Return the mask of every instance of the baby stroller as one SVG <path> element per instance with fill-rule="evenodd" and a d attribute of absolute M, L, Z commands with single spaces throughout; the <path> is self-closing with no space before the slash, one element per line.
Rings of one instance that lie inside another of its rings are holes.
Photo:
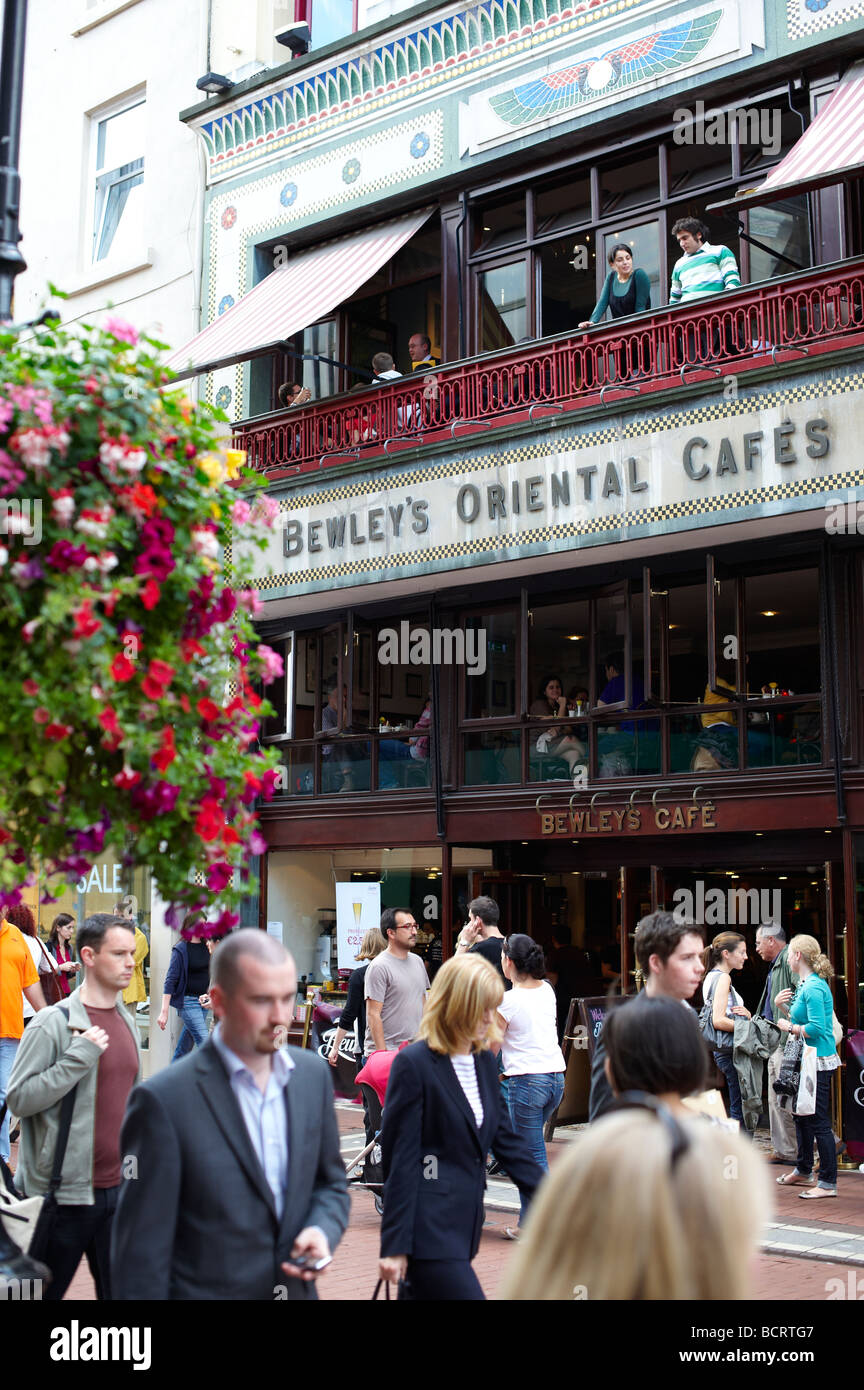
<path fill-rule="evenodd" d="M 384 1101 L 389 1074 L 396 1052 L 379 1051 L 371 1054 L 356 1078 L 364 1103 L 364 1118 L 366 1145 L 346 1166 L 346 1176 L 353 1185 L 364 1187 L 373 1192 L 376 1210 L 380 1216 L 383 1211 L 383 1171 L 379 1141 L 382 1123 Z M 362 1163 L 362 1171 L 353 1176 Z"/>

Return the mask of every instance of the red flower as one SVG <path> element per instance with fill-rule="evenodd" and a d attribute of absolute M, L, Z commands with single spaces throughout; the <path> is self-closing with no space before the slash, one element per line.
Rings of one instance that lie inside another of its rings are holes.
<path fill-rule="evenodd" d="M 234 870 L 230 864 L 222 862 L 218 862 L 211 865 L 208 872 L 208 888 L 214 892 L 221 892 L 232 883 Z"/>
<path fill-rule="evenodd" d="M 164 772 L 177 756 L 175 745 L 173 727 L 165 726 L 161 733 L 159 750 L 150 760 L 160 771 Z"/>
<path fill-rule="evenodd" d="M 98 716 L 100 724 L 107 733 L 118 735 L 122 735 L 122 731 L 118 723 L 116 712 L 111 706 L 107 706 Z"/>
<path fill-rule="evenodd" d="M 158 659 L 154 659 L 150 663 L 147 674 L 141 682 L 142 691 L 148 699 L 154 701 L 163 698 L 173 678 L 175 671 L 170 665 Z"/>
<path fill-rule="evenodd" d="M 225 829 L 224 815 L 218 802 L 211 798 L 204 798 L 201 803 L 198 815 L 195 822 L 195 830 L 201 839 L 209 841 L 215 840 Z"/>
<path fill-rule="evenodd" d="M 74 639 L 86 639 L 98 632 L 102 626 L 101 621 L 95 618 L 93 614 L 90 600 L 84 600 L 72 613 L 74 621 Z"/>
<path fill-rule="evenodd" d="M 125 765 L 121 772 L 117 773 L 113 779 L 114 784 L 122 790 L 127 790 L 132 788 L 138 784 L 141 780 L 141 774 Z"/>
<path fill-rule="evenodd" d="M 50 711 L 45 706 L 40 706 L 35 709 L 33 713 L 33 720 L 38 724 L 48 724 L 51 719 Z"/>
<path fill-rule="evenodd" d="M 198 701 L 196 707 L 197 711 L 203 720 L 210 722 L 217 720 L 222 712 L 221 708 L 211 699 L 205 698 Z"/>
<path fill-rule="evenodd" d="M 73 731 L 73 727 L 59 723 L 49 723 L 44 728 L 45 737 L 53 741 L 61 741 L 67 738 Z"/>
<path fill-rule="evenodd" d="M 115 681 L 123 683 L 127 682 L 133 678 L 135 674 L 135 667 L 128 657 L 125 653 L 118 653 L 114 658 L 111 665 L 110 670 L 112 676 Z"/>
<path fill-rule="evenodd" d="M 30 696 L 35 696 L 39 690 L 39 685 L 35 680 L 27 678 L 22 684 L 22 689 L 24 693 Z"/>
<path fill-rule="evenodd" d="M 200 643 L 193 639 L 189 638 L 185 638 L 181 642 L 180 646 L 184 661 L 188 663 L 196 656 L 203 658 L 206 654 L 205 648 Z"/>
<path fill-rule="evenodd" d="M 109 595 L 103 598 L 104 610 L 107 617 L 112 618 L 117 601 L 120 597 L 120 590 L 112 589 Z"/>
<path fill-rule="evenodd" d="M 159 586 L 151 576 L 146 582 L 141 592 L 140 596 L 142 604 L 147 611 L 151 611 L 159 602 L 161 598 L 161 591 Z"/>

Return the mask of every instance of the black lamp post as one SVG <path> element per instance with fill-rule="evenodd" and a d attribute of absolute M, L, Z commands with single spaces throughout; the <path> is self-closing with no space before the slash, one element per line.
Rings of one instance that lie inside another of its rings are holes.
<path fill-rule="evenodd" d="M 20 200 L 20 178 L 18 170 L 22 102 L 27 0 L 4 0 L 2 47 L 0 51 L 0 322 L 10 320 L 14 278 L 27 267 L 19 249 L 21 234 L 18 219 Z"/>

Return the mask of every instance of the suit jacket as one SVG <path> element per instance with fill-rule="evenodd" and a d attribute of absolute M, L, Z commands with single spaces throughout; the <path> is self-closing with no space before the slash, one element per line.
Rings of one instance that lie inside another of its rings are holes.
<path fill-rule="evenodd" d="M 472 1260 L 478 1248 L 482 1229 L 486 1155 L 491 1149 L 521 1190 L 530 1196 L 545 1175 L 531 1155 L 527 1140 L 513 1132 L 503 1101 L 495 1056 L 490 1052 L 477 1053 L 477 1078 L 484 1116 L 479 1128 L 449 1058 L 419 1041 L 402 1050 L 392 1064 L 384 1108 L 381 1144 L 385 1180 L 381 1243 L 381 1257 L 405 1254 L 421 1260 Z"/>
<path fill-rule="evenodd" d="M 291 1055 L 295 1065 L 284 1091 L 289 1150 L 288 1182 L 283 1217 L 279 1221 L 268 1182 L 249 1139 L 242 1114 L 215 1046 L 210 1042 L 140 1086 L 132 1094 L 120 1138 L 125 1172 L 112 1232 L 112 1291 L 117 1300 L 315 1299 L 315 1284 L 287 1277 L 281 1269 L 300 1230 L 311 1225 L 321 1227 L 334 1250 L 347 1225 L 349 1204 L 328 1067 L 318 1056 L 295 1049 Z"/>

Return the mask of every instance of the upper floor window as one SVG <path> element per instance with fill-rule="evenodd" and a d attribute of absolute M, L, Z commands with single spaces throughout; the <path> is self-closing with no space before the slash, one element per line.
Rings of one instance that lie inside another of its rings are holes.
<path fill-rule="evenodd" d="M 139 245 L 143 235 L 142 214 L 146 105 L 144 94 L 138 94 L 121 105 L 92 117 L 94 146 L 94 184 L 92 262 L 98 262 L 110 257 L 114 258 Z"/>

